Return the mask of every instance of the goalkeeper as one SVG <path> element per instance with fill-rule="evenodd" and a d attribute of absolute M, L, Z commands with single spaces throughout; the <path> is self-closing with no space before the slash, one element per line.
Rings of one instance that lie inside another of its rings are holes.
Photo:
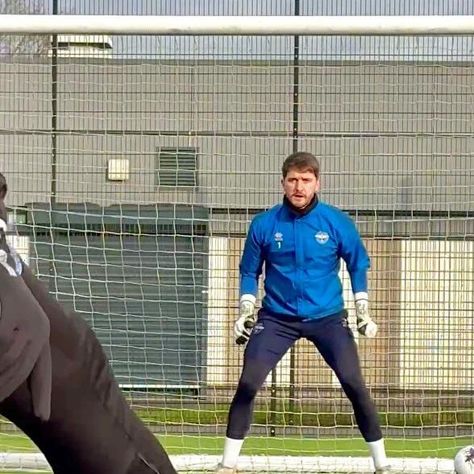
<path fill-rule="evenodd" d="M 338 378 L 353 407 L 356 421 L 374 462 L 376 473 L 388 473 L 389 469 L 377 413 L 362 375 L 355 341 L 347 320 L 347 313 L 344 307 L 341 282 L 338 276 L 341 258 L 345 261 L 350 277 L 355 300 L 358 332 L 371 339 L 377 332 L 377 326 L 368 313 L 367 272 L 371 262 L 353 221 L 341 211 L 318 200 L 317 193 L 320 187 L 318 159 L 310 153 L 298 152 L 287 157 L 282 168 L 283 203 L 256 216 L 250 225 L 240 265 L 240 316 L 235 324 L 236 342 L 247 343 L 244 355 L 243 368 L 229 412 L 223 458 L 216 472 L 223 474 L 236 472 L 237 461 L 245 437 L 250 427 L 255 396 L 269 373 L 298 339 L 305 338 L 312 342 Z M 254 313 L 258 284 L 263 265 L 265 265 L 264 296 L 257 318 Z"/>
<path fill-rule="evenodd" d="M 44 454 L 55 474 L 177 474 L 162 446 L 129 407 L 113 375 L 107 359 L 94 333 L 79 315 L 66 313 L 60 304 L 48 294 L 46 287 L 37 279 L 7 243 L 5 237 L 7 217 L 4 201 L 7 190 L 5 178 L 0 174 L 0 391 L 0 413 L 14 423 L 30 437 Z"/>

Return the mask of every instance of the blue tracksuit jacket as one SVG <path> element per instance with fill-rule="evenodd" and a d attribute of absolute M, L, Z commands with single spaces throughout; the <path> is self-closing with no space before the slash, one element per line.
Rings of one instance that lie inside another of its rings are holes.
<path fill-rule="evenodd" d="M 316 319 L 341 311 L 344 306 L 341 281 L 338 276 L 341 258 L 345 261 L 351 280 L 353 293 L 367 292 L 367 271 L 370 266 L 369 257 L 358 232 L 351 218 L 340 210 L 323 202 L 319 202 L 307 214 L 301 215 L 296 213 L 286 204 L 280 204 L 267 211 L 255 216 L 250 225 L 240 264 L 240 293 L 256 295 L 259 277 L 265 264 L 263 309 L 270 313 L 294 316 L 301 318 Z"/>

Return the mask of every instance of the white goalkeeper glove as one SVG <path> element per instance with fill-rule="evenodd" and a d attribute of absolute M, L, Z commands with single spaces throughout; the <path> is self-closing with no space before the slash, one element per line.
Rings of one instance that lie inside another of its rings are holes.
<path fill-rule="evenodd" d="M 377 325 L 372 319 L 369 314 L 368 301 L 368 295 L 364 292 L 364 293 L 355 295 L 355 307 L 356 313 L 357 329 L 360 334 L 369 338 L 372 338 L 376 336 L 378 329 Z"/>
<path fill-rule="evenodd" d="M 250 336 L 252 329 L 255 324 L 255 304 L 256 300 L 255 296 L 250 294 L 246 294 L 241 297 L 240 301 L 239 312 L 239 317 L 235 323 L 234 328 L 234 332 L 236 339 L 236 343 L 240 345 L 245 344 L 248 340 Z"/>

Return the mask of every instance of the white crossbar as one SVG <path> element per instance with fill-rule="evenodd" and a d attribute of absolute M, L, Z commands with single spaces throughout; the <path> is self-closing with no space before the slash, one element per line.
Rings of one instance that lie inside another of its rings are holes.
<path fill-rule="evenodd" d="M 150 16 L 70 15 L 0 15 L 0 33 L 23 34 L 61 34 L 162 35 L 468 35 L 474 33 L 474 16 L 250 16 Z"/>

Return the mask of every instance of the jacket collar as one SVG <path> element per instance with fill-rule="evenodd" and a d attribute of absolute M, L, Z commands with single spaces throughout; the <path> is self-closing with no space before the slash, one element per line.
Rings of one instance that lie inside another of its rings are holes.
<path fill-rule="evenodd" d="M 317 205 L 319 201 L 317 195 L 315 194 L 312 201 L 305 208 L 301 209 L 297 208 L 291 204 L 291 203 L 285 195 L 283 199 L 283 204 L 285 208 L 289 211 L 290 215 L 294 216 L 295 217 L 301 217 L 306 215 L 312 211 Z"/>

